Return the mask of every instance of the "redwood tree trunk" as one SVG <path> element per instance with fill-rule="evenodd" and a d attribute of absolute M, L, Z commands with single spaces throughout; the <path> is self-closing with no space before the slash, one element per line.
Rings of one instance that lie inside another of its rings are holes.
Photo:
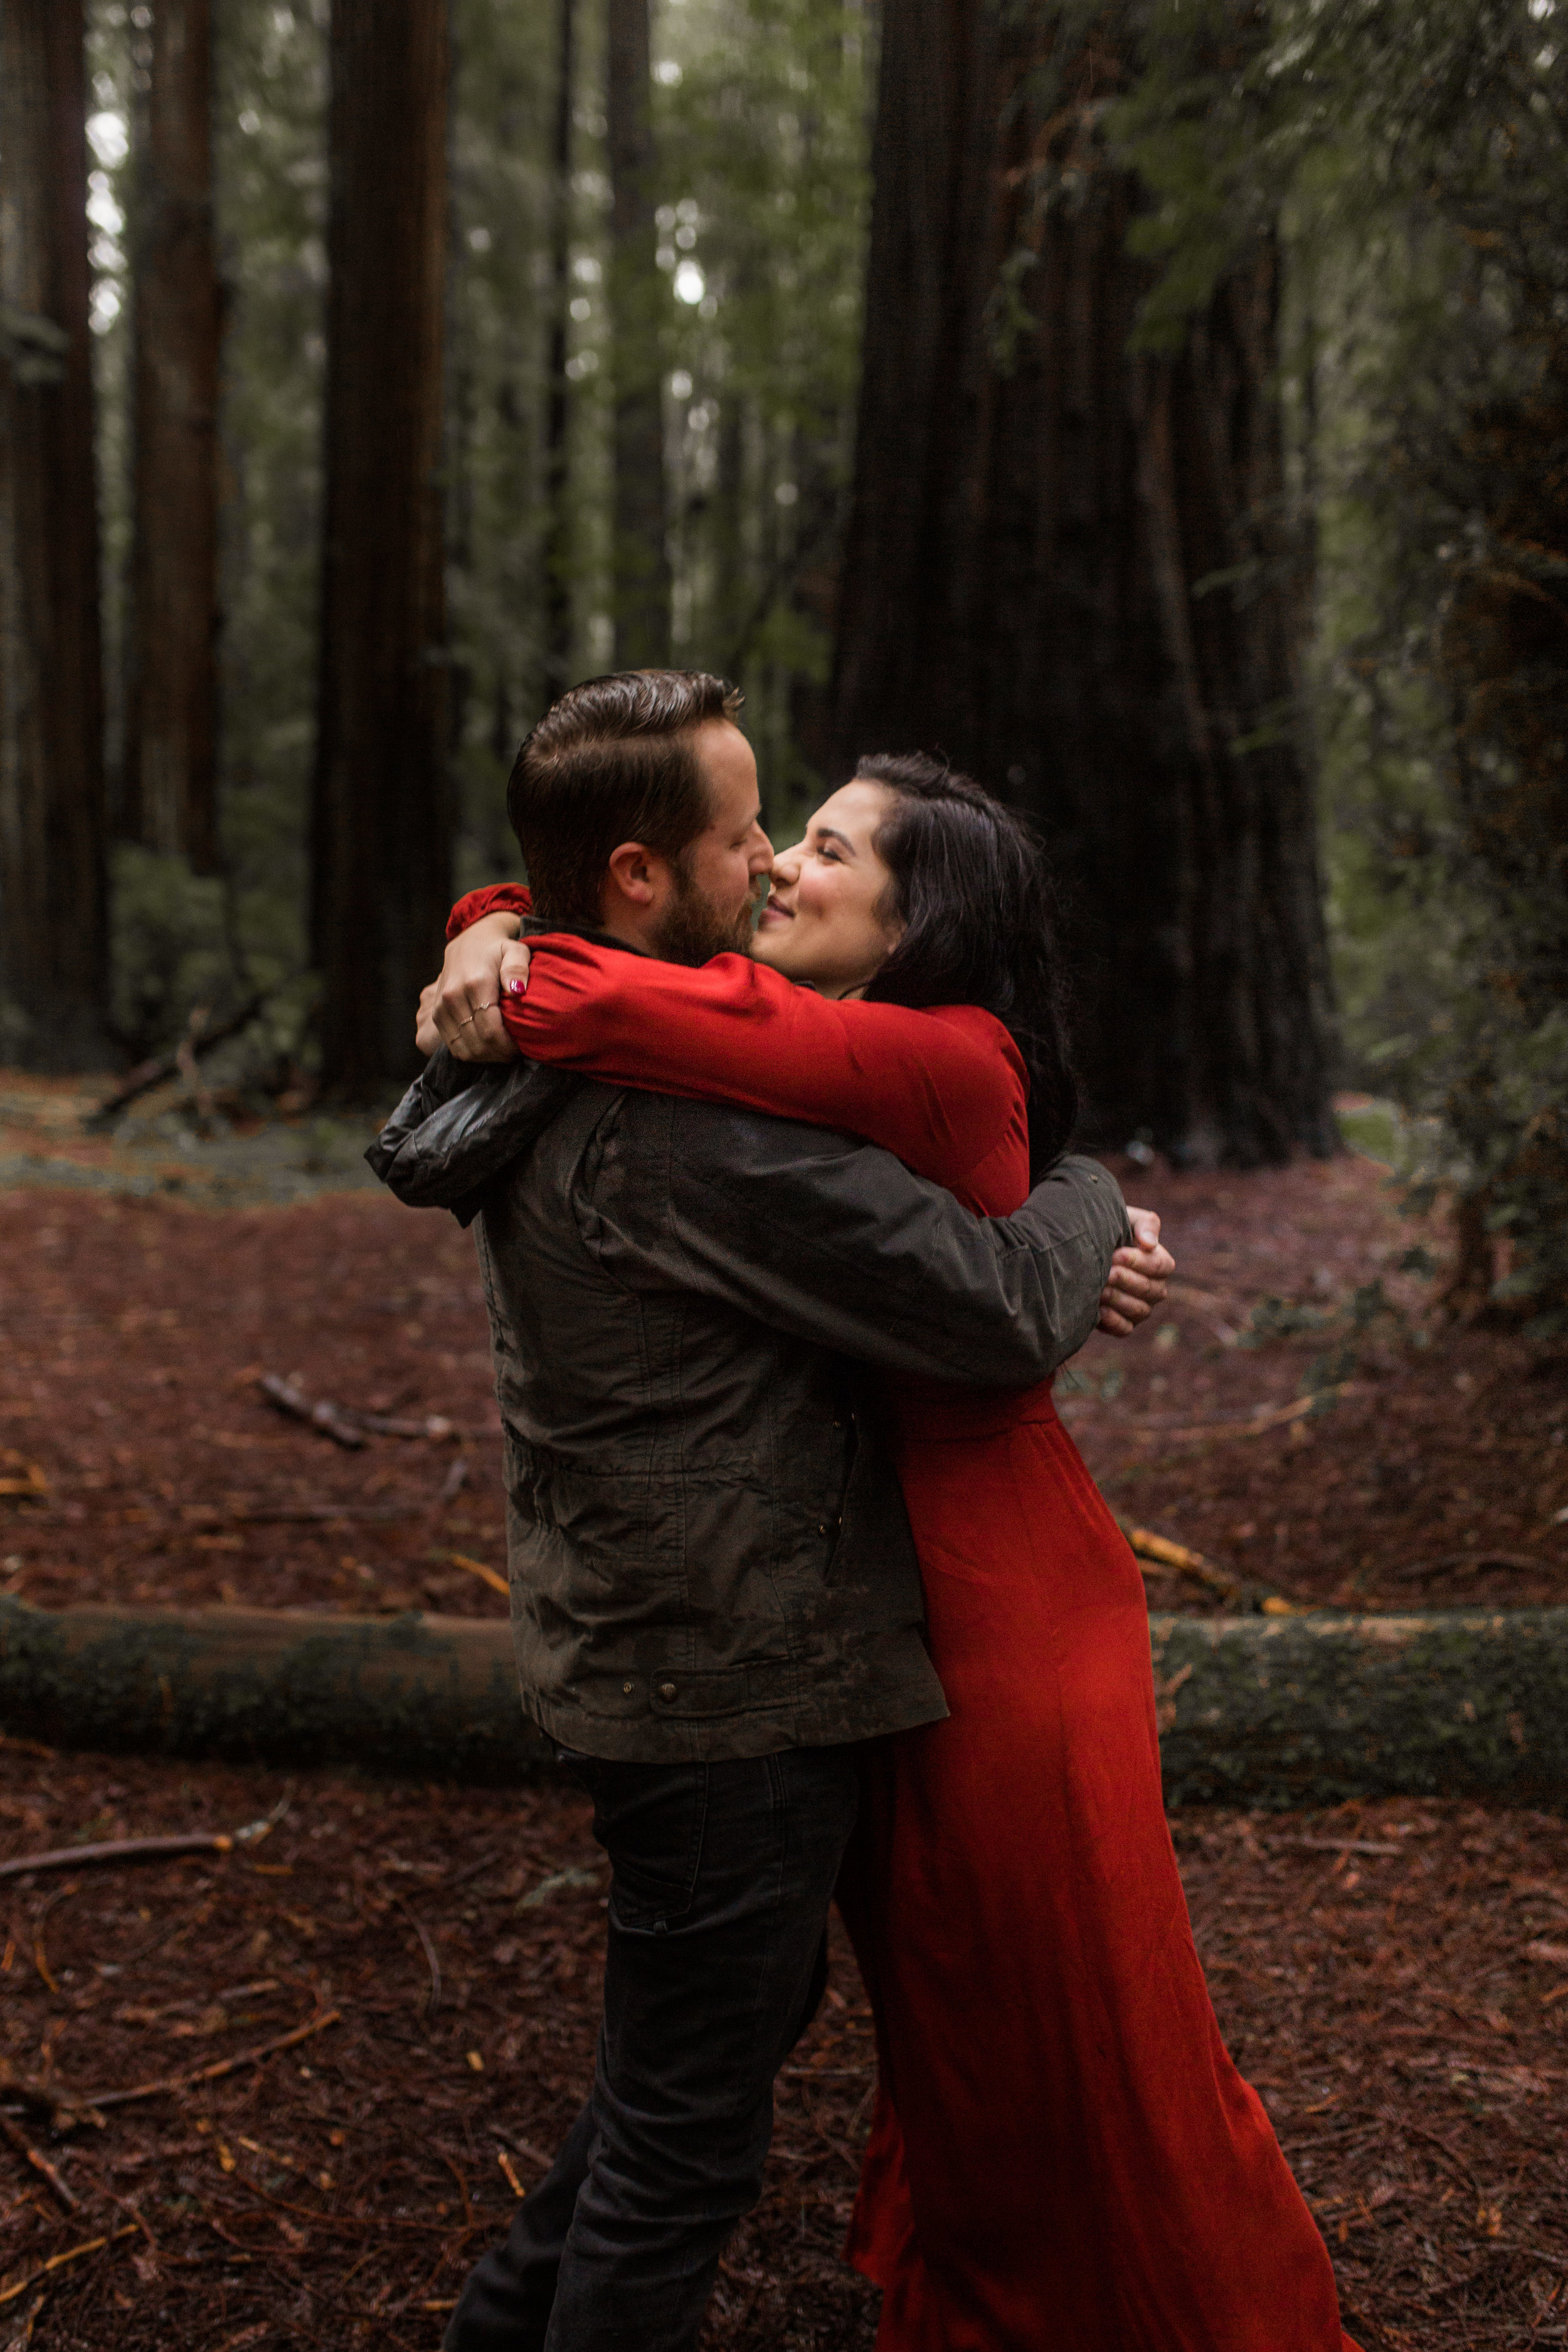
<path fill-rule="evenodd" d="M 1053 27 L 969 0 L 891 0 L 885 16 L 863 391 L 835 685 L 834 757 L 840 769 L 868 750 L 937 747 L 1036 816 L 1057 854 L 1078 965 L 1090 1134 L 1113 1145 L 1142 1133 L 1184 1160 L 1253 1164 L 1333 1148 L 1328 1090 L 1331 1022 L 1309 756 L 1295 719 L 1300 590 L 1284 523 L 1281 425 L 1275 393 L 1278 256 L 1266 237 L 1220 285 L 1171 355 L 1133 354 L 1128 343 L 1148 274 L 1125 250 L 1140 188 L 1104 156 L 1092 107 L 1122 65 L 1101 52 L 1070 60 L 1048 121 L 1034 117 L 1021 89 Z"/>
<path fill-rule="evenodd" d="M 556 100 L 552 153 L 551 308 L 547 361 L 548 385 L 545 426 L 545 488 L 547 510 L 544 552 L 544 673 L 547 700 L 554 701 L 571 683 L 574 630 L 570 500 L 569 383 L 566 375 L 571 257 L 573 136 L 575 83 L 575 0 L 559 0 Z"/>
<path fill-rule="evenodd" d="M 617 667 L 664 666 L 670 660 L 671 576 L 667 540 L 668 522 L 664 463 L 659 319 L 664 296 L 657 265 L 651 122 L 648 0 L 608 0 L 606 111 L 612 194 L 611 297 L 615 370 L 614 551 L 616 656 Z"/>
<path fill-rule="evenodd" d="M 134 515 L 125 764 L 127 830 L 148 847 L 184 856 L 200 874 L 217 866 L 218 406 L 221 309 L 214 230 L 212 165 L 212 35 L 210 0 L 155 0 L 140 242 L 135 271 Z"/>
<path fill-rule="evenodd" d="M 446 0 L 334 0 L 331 24 L 331 185 L 325 535 L 314 824 L 314 945 L 322 981 L 322 1080 L 341 1095 L 362 1098 L 417 1066 L 412 1034 L 417 992 L 439 967 L 450 886 L 450 809 L 444 763 L 447 664 L 440 479 L 448 41 Z"/>
<path fill-rule="evenodd" d="M 80 0 L 7 0 L 0 15 L 0 298 L 5 308 L 0 341 L 0 990 L 23 1022 L 5 1051 L 37 1066 L 70 1066 L 105 1059 L 103 1013 L 107 977 L 104 848 L 103 717 L 86 197 L 84 30 Z"/>

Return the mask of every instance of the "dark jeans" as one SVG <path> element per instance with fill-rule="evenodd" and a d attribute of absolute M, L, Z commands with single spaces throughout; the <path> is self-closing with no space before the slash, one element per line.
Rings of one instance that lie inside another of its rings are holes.
<path fill-rule="evenodd" d="M 822 1998 L 827 1907 L 858 1804 L 854 1748 L 843 1747 L 690 1766 L 565 1758 L 595 1801 L 595 1833 L 612 1863 L 604 2015 L 593 2091 L 547 2174 L 521 2203 L 506 2242 L 486 2254 L 470 2273 L 444 2338 L 444 2352 L 688 2352 L 695 2344 L 721 2252 L 738 2219 L 756 2202 L 771 2134 L 773 2078 Z"/>

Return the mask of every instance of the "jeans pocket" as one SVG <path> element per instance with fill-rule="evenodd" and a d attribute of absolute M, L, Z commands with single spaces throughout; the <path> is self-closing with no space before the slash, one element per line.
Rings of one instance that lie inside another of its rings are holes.
<path fill-rule="evenodd" d="M 594 1801 L 594 1833 L 612 1864 L 610 1915 L 616 1927 L 637 1931 L 660 1933 L 689 1913 L 694 1899 L 701 1861 L 708 1794 L 707 1765 L 660 1765 L 584 1758 L 573 1760 L 572 1769 Z"/>

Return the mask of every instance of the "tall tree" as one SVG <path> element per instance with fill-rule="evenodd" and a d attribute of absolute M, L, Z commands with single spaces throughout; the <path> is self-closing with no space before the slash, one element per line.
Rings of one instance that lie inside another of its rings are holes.
<path fill-rule="evenodd" d="M 1260 232 L 1168 350 L 1132 347 L 1151 267 L 1129 254 L 1128 229 L 1146 200 L 1102 144 L 1103 101 L 1125 82 L 1129 57 L 1097 31 L 1054 57 L 1066 11 L 1000 13 L 982 0 L 889 0 L 884 21 L 863 386 L 837 662 L 833 751 L 840 764 L 868 750 L 936 746 L 1036 814 L 1056 850 L 1085 973 L 1085 1064 L 1093 1132 L 1115 1143 L 1141 1131 L 1188 1161 L 1250 1164 L 1331 1148 L 1329 992 L 1309 760 L 1294 724 L 1300 593 L 1285 525 L 1282 430 L 1275 390 L 1279 263 L 1271 238 Z"/>
<path fill-rule="evenodd" d="M 212 33 L 210 0 L 156 0 L 134 282 L 133 539 L 125 747 L 125 820 L 130 835 L 153 848 L 184 856 L 199 874 L 217 866 L 218 408 L 221 309 L 214 227 L 212 151 Z"/>
<path fill-rule="evenodd" d="M 665 293 L 657 264 L 648 0 L 607 0 L 606 121 L 612 197 L 611 298 L 615 411 L 613 521 L 616 659 L 618 667 L 668 665 L 671 633 L 671 581 L 664 451 L 660 316 Z"/>
<path fill-rule="evenodd" d="M 362 1097 L 414 1066 L 413 1013 L 419 989 L 439 964 L 451 870 L 451 815 L 444 755 L 447 665 L 440 485 L 448 39 L 446 0 L 335 0 L 331 16 L 326 511 L 313 835 L 313 940 L 323 985 L 321 1024 L 323 1081 L 342 1095 Z"/>
<path fill-rule="evenodd" d="M 555 108 L 552 139 L 551 306 L 548 338 L 545 445 L 546 537 L 544 550 L 544 680 L 548 700 L 555 699 L 570 684 L 574 637 L 571 563 L 569 381 L 566 375 L 573 213 L 572 163 L 575 84 L 575 0 L 558 0 Z"/>
<path fill-rule="evenodd" d="M 26 1026 L 12 1049 L 34 1064 L 67 1066 L 102 1056 L 106 965 L 102 692 L 86 203 L 84 25 L 80 0 L 8 0 L 0 16 L 0 976 Z"/>

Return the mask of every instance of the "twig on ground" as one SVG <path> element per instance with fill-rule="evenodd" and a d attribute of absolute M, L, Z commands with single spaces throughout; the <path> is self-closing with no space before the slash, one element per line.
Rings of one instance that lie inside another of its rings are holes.
<path fill-rule="evenodd" d="M 460 1453 L 450 1465 L 437 1495 L 435 1508 L 438 1510 L 443 1509 L 454 1500 L 468 1480 L 469 1465 L 467 1455 Z"/>
<path fill-rule="evenodd" d="M 93 2094 L 80 2098 L 78 2104 L 98 2109 L 108 2109 L 158 2095 L 170 2095 L 226 2075 L 297 2044 L 341 2021 L 341 2011 L 331 2010 L 285 2034 L 250 2050 L 184 2074 L 161 2078 L 123 2089 Z"/>
<path fill-rule="evenodd" d="M 1241 1580 L 1213 1567 L 1202 1554 L 1144 1528 L 1122 1528 L 1133 1553 L 1186 1575 L 1226 1600 L 1236 1598 L 1241 1591 Z"/>
<path fill-rule="evenodd" d="M 486 1565 L 457 1551 L 449 1551 L 446 1556 L 452 1563 L 475 1575 L 493 1590 L 501 1594 L 510 1597 L 510 1587 L 506 1579 Z"/>
<path fill-rule="evenodd" d="M 9 2117 L 0 2112 L 0 2134 L 24 2160 L 42 2177 L 63 2209 L 69 2213 L 79 2210 L 79 2201 L 64 2181 L 56 2168 L 41 2152 L 30 2143 L 26 2135 Z"/>
<path fill-rule="evenodd" d="M 430 1977 L 430 1984 L 425 2005 L 426 2015 L 433 2015 L 440 2004 L 442 1989 L 441 1974 L 438 1957 L 433 1941 L 424 1925 L 403 1898 L 395 1893 L 392 1899 L 416 1931 L 426 1959 Z"/>
<path fill-rule="evenodd" d="M 275 1817 L 268 1816 L 232 1833 L 209 1832 L 117 1840 L 52 1850 L 29 1857 L 15 1858 L 0 1863 L 0 1878 L 96 1864 L 121 1864 L 156 1860 L 201 1852 L 229 1853 L 237 1843 L 254 1843 L 269 1832 Z"/>
<path fill-rule="evenodd" d="M 88 2255 L 139 2231 L 140 2225 L 132 2221 L 116 2230 L 68 2249 L 50 2258 L 0 2292 L 0 2306 L 14 2301 L 40 2280 Z"/>
<path fill-rule="evenodd" d="M 345 1450 L 360 1450 L 366 1441 L 362 1429 L 352 1426 L 332 1402 L 323 1400 L 312 1403 L 294 1382 L 272 1374 L 258 1375 L 257 1386 L 278 1411 L 314 1427 Z"/>

